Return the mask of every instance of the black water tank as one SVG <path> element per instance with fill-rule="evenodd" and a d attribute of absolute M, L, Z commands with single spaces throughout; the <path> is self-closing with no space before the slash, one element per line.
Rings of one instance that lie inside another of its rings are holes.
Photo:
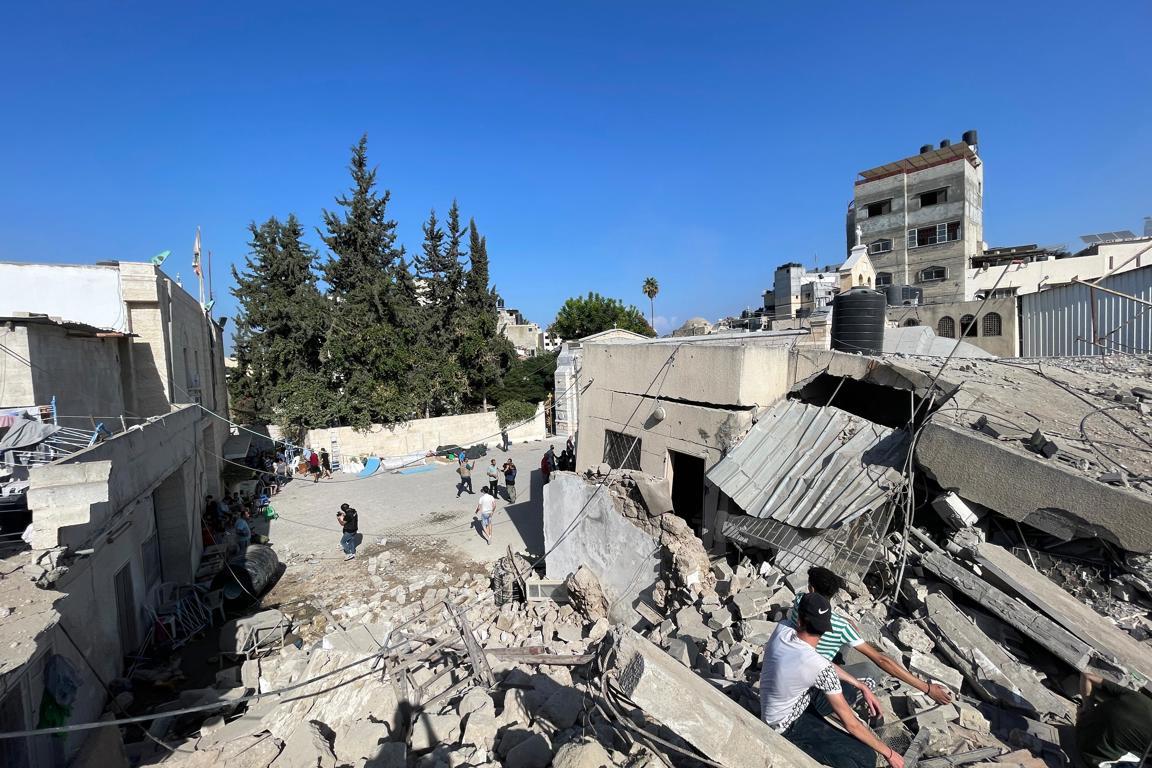
<path fill-rule="evenodd" d="M 922 145 L 919 151 L 920 154 L 925 154 L 930 152 L 933 150 L 933 146 L 930 144 Z"/>
<path fill-rule="evenodd" d="M 266 545 L 250 544 L 244 552 L 234 555 L 225 568 L 216 578 L 214 588 L 223 589 L 225 598 L 231 603 L 249 604 L 257 602 L 260 596 L 272 587 L 279 575 L 280 565 L 275 549 Z"/>
<path fill-rule="evenodd" d="M 963 133 L 962 137 L 962 141 L 969 146 L 974 147 L 978 145 L 978 134 L 976 130 L 970 130 Z"/>
<path fill-rule="evenodd" d="M 939 146 L 942 149 L 947 147 L 950 146 L 951 142 L 949 139 L 944 139 L 940 141 Z"/>
<path fill-rule="evenodd" d="M 869 289 L 857 287 L 834 297 L 831 327 L 831 349 L 839 351 L 872 355 L 882 354 L 887 301 L 884 293 Z"/>

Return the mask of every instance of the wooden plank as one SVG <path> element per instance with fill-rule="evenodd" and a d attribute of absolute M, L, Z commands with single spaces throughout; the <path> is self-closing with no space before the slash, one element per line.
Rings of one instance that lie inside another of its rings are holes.
<path fill-rule="evenodd" d="M 988 747 L 966 752 L 919 761 L 919 768 L 948 768 L 982 762 L 996 757 L 1003 753 L 1003 750 L 997 747 Z"/>
<path fill-rule="evenodd" d="M 486 655 L 491 658 L 497 660 L 531 664 L 542 664 L 564 666 L 575 666 L 588 663 L 595 659 L 595 654 L 565 655 L 552 654 L 542 646 L 529 646 L 516 648 L 499 648 L 485 649 Z"/>
<path fill-rule="evenodd" d="M 1115 661 L 1131 673 L 1136 683 L 1152 691 L 1152 655 L 1147 648 L 1088 606 L 1078 600 L 1042 574 L 1034 570 L 1003 548 L 992 544 L 984 543 L 978 547 L 977 560 L 980 566 L 1073 635 Z"/>
<path fill-rule="evenodd" d="M 989 611 L 1027 636 L 1079 671 L 1089 671 L 1125 687 L 1131 678 L 1125 670 L 1116 668 L 1100 657 L 1094 648 L 1021 601 L 1008 595 L 957 563 L 946 553 L 936 550 L 924 554 L 921 559 L 922 565 Z"/>
<path fill-rule="evenodd" d="M 903 756 L 904 762 L 904 768 L 916 768 L 927 744 L 931 731 L 927 728 L 923 728 L 917 734 L 911 743 L 908 749 Z"/>

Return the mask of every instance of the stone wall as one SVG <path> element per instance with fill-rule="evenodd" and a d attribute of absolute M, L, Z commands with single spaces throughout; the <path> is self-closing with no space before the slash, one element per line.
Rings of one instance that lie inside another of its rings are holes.
<path fill-rule="evenodd" d="M 492 446 L 500 445 L 501 431 L 495 410 L 489 412 L 419 419 L 391 426 L 375 425 L 367 431 L 361 432 L 349 427 L 311 429 L 305 437 L 304 444 L 315 449 L 326 447 L 332 452 L 332 436 L 336 438 L 340 450 L 333 452 L 340 456 L 371 456 L 384 457 L 401 456 L 435 450 L 437 446 L 452 444 L 466 446 L 482 443 Z M 512 444 L 545 439 L 546 435 L 543 406 L 539 405 L 534 419 L 507 431 Z M 274 439 L 282 439 L 282 433 L 276 426 L 269 426 L 269 434 Z"/>

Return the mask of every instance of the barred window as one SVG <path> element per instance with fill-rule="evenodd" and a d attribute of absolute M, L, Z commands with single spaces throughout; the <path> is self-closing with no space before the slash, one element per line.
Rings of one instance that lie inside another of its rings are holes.
<path fill-rule="evenodd" d="M 937 332 L 937 336 L 948 338 L 955 338 L 956 332 L 955 322 L 953 318 L 946 316 L 938 320 Z"/>
<path fill-rule="evenodd" d="M 982 336 L 998 336 L 1002 335 L 1002 320 L 1000 315 L 994 312 L 990 312 L 983 317 L 982 322 Z"/>
<path fill-rule="evenodd" d="M 642 440 L 638 437 L 632 437 L 616 431 L 606 430 L 605 435 L 603 462 L 608 464 L 612 469 L 640 470 L 640 454 Z"/>

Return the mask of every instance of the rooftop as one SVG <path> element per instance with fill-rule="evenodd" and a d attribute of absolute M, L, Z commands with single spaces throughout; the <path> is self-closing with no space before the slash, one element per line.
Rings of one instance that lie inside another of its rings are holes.
<path fill-rule="evenodd" d="M 35 563 L 34 552 L 25 551 L 5 557 L 0 554 L 0 613 L 11 612 L 0 620 L 0 677 L 17 669 L 29 661 L 37 652 L 37 638 L 59 621 L 59 615 L 53 606 L 60 597 L 64 596 L 60 593 L 39 588 L 31 581 L 32 575 L 39 575 L 40 569 Z"/>
<path fill-rule="evenodd" d="M 961 141 L 947 146 L 907 157 L 900 160 L 859 172 L 860 179 L 856 181 L 857 185 L 904 173 L 909 173 L 960 160 L 966 160 L 975 167 L 980 165 L 981 161 L 972 147 Z"/>

